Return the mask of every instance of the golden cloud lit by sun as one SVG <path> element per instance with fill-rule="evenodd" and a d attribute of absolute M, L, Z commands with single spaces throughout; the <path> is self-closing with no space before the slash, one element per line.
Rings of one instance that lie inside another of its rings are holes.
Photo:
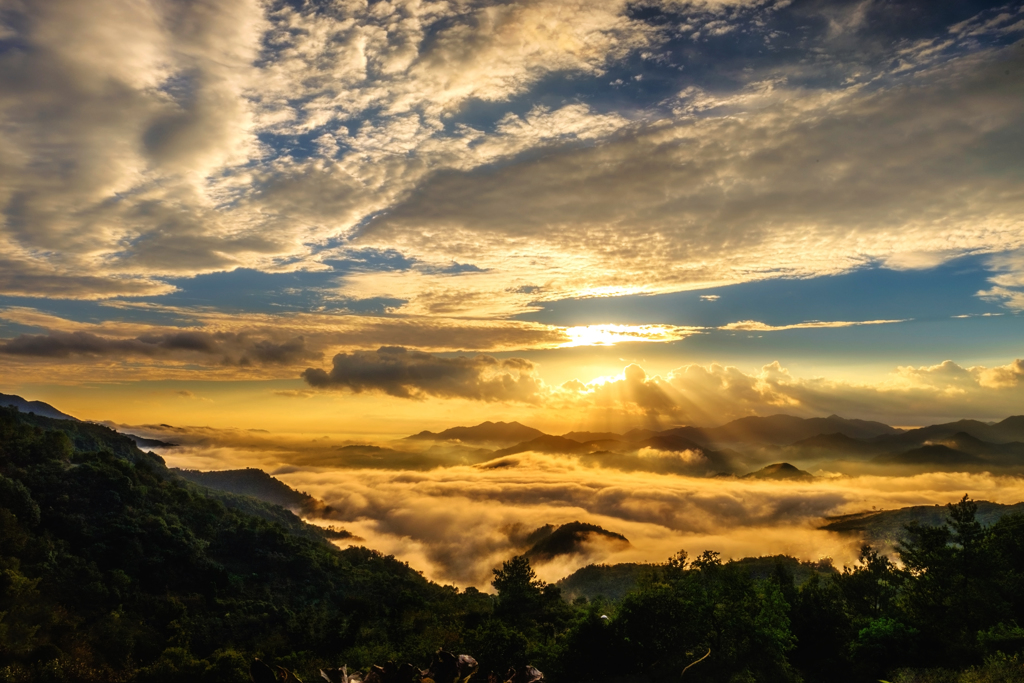
<path fill-rule="evenodd" d="M 568 327 L 564 329 L 565 335 L 569 337 L 569 341 L 559 344 L 561 348 L 584 346 L 610 346 L 626 342 L 668 342 L 683 339 L 689 336 L 700 333 L 701 328 L 695 327 L 664 325 L 634 325 L 603 324 Z"/>

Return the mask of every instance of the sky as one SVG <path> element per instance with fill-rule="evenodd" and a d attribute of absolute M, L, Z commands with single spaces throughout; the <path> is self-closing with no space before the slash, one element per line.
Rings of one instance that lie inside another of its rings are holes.
<path fill-rule="evenodd" d="M 51 402 L 84 419 L 392 437 L 486 419 L 518 419 L 555 432 L 584 427 L 716 424 L 745 415 L 833 413 L 909 426 L 958 417 L 999 420 L 1024 406 L 1024 7 L 1021 3 L 773 0 L 276 1 L 242 0 L 4 0 L 0 16 L 0 391 Z"/>
<path fill-rule="evenodd" d="M 695 455 L 644 448 L 634 456 L 654 463 L 633 470 L 560 454 L 527 452 L 498 460 L 462 444 L 408 446 L 401 436 L 482 422 L 516 420 L 549 433 L 718 425 L 747 415 L 836 415 L 909 427 L 966 418 L 995 422 L 1024 409 L 1024 3 L 956 0 L 0 0 L 0 392 L 51 403 L 71 415 L 181 444 L 161 451 L 170 465 L 203 469 L 258 467 L 332 505 L 336 521 L 369 546 L 393 553 L 435 580 L 486 588 L 491 568 L 518 551 L 531 528 L 580 520 L 627 536 L 629 546 L 599 547 L 537 568 L 550 581 L 589 561 L 661 561 L 680 549 L 854 560 L 857 543 L 817 529 L 825 515 L 974 498 L 1013 503 L 1024 497 L 1020 476 L 926 471 L 907 476 L 824 472 L 810 482 L 768 482 L 655 473 Z"/>

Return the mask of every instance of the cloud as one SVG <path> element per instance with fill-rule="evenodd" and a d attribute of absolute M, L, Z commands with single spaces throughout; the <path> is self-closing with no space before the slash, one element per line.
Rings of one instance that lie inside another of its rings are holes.
<path fill-rule="evenodd" d="M 103 337 L 85 331 L 65 332 L 54 331 L 46 334 L 24 334 L 0 343 L 0 354 L 48 358 L 67 358 L 73 356 L 102 357 L 128 357 L 132 356 L 155 357 L 192 354 L 222 357 L 221 363 L 243 365 L 289 365 L 322 357 L 322 353 L 310 351 L 301 336 L 280 343 L 267 339 L 254 339 L 245 334 L 220 332 L 216 333 L 193 331 L 144 335 L 136 338 L 126 339 Z"/>
<path fill-rule="evenodd" d="M 998 419 L 1016 411 L 1023 399 L 1018 359 L 1000 365 L 963 367 L 953 361 L 918 367 L 904 367 L 860 381 L 795 376 L 778 362 L 747 369 L 727 364 L 684 364 L 663 375 L 651 374 L 635 363 L 617 376 L 595 378 L 591 375 L 547 384 L 540 369 L 527 360 L 483 354 L 438 355 L 466 349 L 504 353 L 529 349 L 556 349 L 572 341 L 569 328 L 514 321 L 485 321 L 316 314 L 238 315 L 170 309 L 165 313 L 180 321 L 187 315 L 192 326 L 184 328 L 115 320 L 100 323 L 79 322 L 24 307 L 0 310 L 0 319 L 45 330 L 0 340 L 0 353 L 11 372 L 28 382 L 52 377 L 52 363 L 60 363 L 62 376 L 69 381 L 105 380 L 117 364 L 139 379 L 237 378 L 294 378 L 302 372 L 311 392 L 326 389 L 372 392 L 402 397 L 458 399 L 537 406 L 570 419 L 589 420 L 600 413 L 627 426 L 685 423 L 710 425 L 746 415 L 786 412 L 809 416 L 834 413 L 872 419 L 897 419 L 903 425 L 948 418 Z M 642 326 L 582 326 L 576 343 L 637 341 L 707 332 L 694 327 Z M 734 324 L 735 330 L 766 331 L 757 321 Z M 380 339 L 391 340 L 395 348 L 376 351 L 365 350 Z M 329 368 L 308 367 L 309 362 L 325 357 L 335 359 Z M 842 321 L 799 325 L 812 327 L 848 324 Z M 601 335 L 585 337 L 594 327 Z"/>
<path fill-rule="evenodd" d="M 107 303 L 96 316 L 109 316 L 105 322 L 81 322 L 24 306 L 0 309 L 0 320 L 43 330 L 45 334 L 26 334 L 0 341 L 0 352 L 11 362 L 21 363 L 17 373 L 24 378 L 47 375 L 46 363 L 61 358 L 63 375 L 83 380 L 108 378 L 111 361 L 133 358 L 132 372 L 136 378 L 167 378 L 218 372 L 227 378 L 240 373 L 245 376 L 295 377 L 290 371 L 282 374 L 284 368 L 343 350 L 359 350 L 378 345 L 383 338 L 395 345 L 414 345 L 426 351 L 447 352 L 463 349 L 486 351 L 510 351 L 534 348 L 556 348 L 570 340 L 562 327 L 515 321 L 466 320 L 420 317 L 383 317 L 342 313 L 230 314 L 208 309 L 199 310 L 149 304 Z M 226 354 L 231 364 L 225 366 L 219 353 Z M 142 322 L 163 318 L 163 325 Z M 182 348 L 188 340 L 193 348 Z"/>
<path fill-rule="evenodd" d="M 1019 247 L 1021 200 L 1013 172 L 1023 97 L 1019 96 L 1019 50 L 994 47 L 1020 31 L 1020 14 L 984 12 L 923 41 L 871 40 L 864 27 L 879 23 L 870 6 L 787 9 L 787 2 L 644 2 L 645 13 L 624 0 L 426 3 L 420 2 L 269 5 L 252 0 L 194 3 L 116 0 L 59 0 L 11 5 L 5 19 L 18 47 L 0 56 L 0 253 L 0 293 L 88 299 L 153 295 L 173 291 L 161 278 L 245 267 L 277 272 L 316 267 L 353 243 L 399 247 L 423 266 L 404 294 L 410 315 L 513 316 L 537 300 L 685 289 L 768 277 L 825 275 L 875 263 L 904 267 L 980 252 Z M 708 68 L 721 54 L 703 44 L 716 35 L 765 42 L 747 71 Z M 826 29 L 801 33 L 799 49 L 782 49 L 768 19 L 808 24 L 808 12 Z M 635 102 L 591 88 L 635 75 L 635 59 L 660 70 L 631 83 Z M 470 262 L 487 273 L 445 273 L 451 261 Z M 339 297 L 370 286 L 354 277 L 339 283 Z M 675 65 L 683 33 L 689 61 Z M 663 11 L 680 21 L 644 20 Z"/>
<path fill-rule="evenodd" d="M 519 358 L 498 359 L 484 354 L 448 358 L 400 347 L 382 347 L 375 352 L 338 353 L 333 359 L 333 367 L 329 372 L 309 367 L 301 376 L 312 387 L 322 389 L 347 389 L 359 394 L 365 391 L 380 392 L 403 398 L 424 398 L 428 396 L 447 398 L 466 398 L 485 401 L 506 401 L 534 403 L 540 400 L 545 385 L 534 375 L 535 368 L 531 361 Z"/>
<path fill-rule="evenodd" d="M 978 374 L 978 381 L 981 387 L 998 388 L 1007 388 L 1020 386 L 1024 381 L 1024 360 L 1017 359 L 1011 363 L 1004 366 L 998 366 L 993 368 L 981 369 Z"/>
<path fill-rule="evenodd" d="M 22 3 L 8 8 L 19 29 L 18 49 L 6 51 L 0 59 L 0 111 L 5 130 L 0 139 L 0 204 L 5 212 L 4 251 L 30 267 L 36 254 L 44 254 L 55 279 L 20 278 L 13 289 L 29 294 L 91 299 L 113 293 L 136 295 L 169 288 L 144 284 L 152 270 L 145 264 L 146 245 L 159 235 L 181 237 L 161 245 L 179 256 L 173 267 L 184 268 L 183 259 L 194 259 L 199 266 L 233 261 L 232 257 L 211 253 L 239 238 L 238 228 L 217 220 L 201 181 L 223 166 L 247 160 L 255 148 L 250 109 L 242 94 L 264 22 L 262 8 L 252 0 L 182 5 L 151 2 L 59 1 L 42 5 Z M 91 278 L 74 277 L 86 271 Z"/>
<path fill-rule="evenodd" d="M 981 419 L 1000 419 L 1017 412 L 1024 398 L 1023 367 L 1018 359 L 1006 365 L 963 367 L 950 360 L 933 366 L 900 367 L 877 381 L 860 383 L 833 379 L 796 377 L 778 362 L 766 364 L 758 371 L 745 371 L 735 366 L 690 364 L 674 369 L 665 376 L 650 376 L 636 364 L 627 367 L 621 375 L 585 383 L 577 381 L 564 383 L 549 399 L 551 406 L 562 404 L 584 411 L 618 411 L 624 424 L 649 421 L 665 427 L 678 423 L 711 426 L 749 415 L 791 414 L 807 417 L 833 414 L 907 424 L 923 424 L 971 416 Z"/>
<path fill-rule="evenodd" d="M 706 463 L 707 458 L 700 450 L 669 451 L 661 450 L 650 447 L 646 447 L 639 450 L 637 454 L 640 458 L 663 459 L 676 460 L 688 465 L 698 465 Z"/>
<path fill-rule="evenodd" d="M 679 340 L 700 332 L 702 328 L 667 325 L 631 325 L 606 324 L 600 325 L 571 326 L 563 329 L 565 334 L 571 340 L 564 343 L 560 347 L 595 346 L 609 346 L 625 342 L 666 342 Z"/>
<path fill-rule="evenodd" d="M 443 120 L 470 99 L 505 102 L 552 73 L 597 74 L 638 47 L 656 42 L 658 29 L 628 16 L 624 0 L 604 0 L 570 8 L 552 0 L 505 5 L 398 2 L 388 13 L 363 3 L 273 8 L 253 0 L 185 4 L 87 0 L 40 5 L 22 4 L 8 9 L 19 47 L 0 59 L 0 108 L 5 134 L 0 137 L 0 206 L 5 214 L 4 251 L 25 268 L 43 251 L 57 279 L 23 277 L 7 283 L 6 293 L 90 298 L 155 293 L 161 286 L 148 281 L 149 274 L 198 273 L 240 266 L 267 267 L 310 255 L 310 244 L 343 233 L 414 188 L 419 180 L 437 169 L 481 165 L 554 140 L 599 138 L 624 125 L 625 118 L 574 103 L 552 110 L 542 107 L 504 117 L 491 136 L 463 124 L 446 133 Z M 317 155 L 291 155 L 287 143 L 315 130 Z M 92 270 L 92 280 L 71 274 Z"/>
<path fill-rule="evenodd" d="M 365 245 L 390 244 L 411 255 L 434 251 L 460 253 L 470 247 L 493 256 L 478 263 L 501 273 L 503 256 L 528 244 L 533 260 L 520 277 L 545 277 L 544 299 L 641 291 L 662 292 L 774 277 L 808 277 L 835 274 L 882 262 L 934 264 L 961 254 L 1019 248 L 1024 200 L 1013 174 L 981 169 L 1008 169 L 1010 161 L 986 141 L 1005 137 L 1024 118 L 1024 85 L 1008 83 L 1004 70 L 1021 71 L 1021 50 L 1007 47 L 952 59 L 906 77 L 883 78 L 870 89 L 859 83 L 827 90 L 796 86 L 779 79 L 748 84 L 744 90 L 725 94 L 702 89 L 683 93 L 673 118 L 632 126 L 592 147 L 561 147 L 485 173 L 447 173 L 428 177 L 408 199 L 373 218 L 357 239 Z"/>
<path fill-rule="evenodd" d="M 311 390 L 281 390 L 277 391 L 273 391 L 274 395 L 292 398 L 309 398 L 317 394 L 316 392 Z"/>
<path fill-rule="evenodd" d="M 67 273 L 62 273 L 51 264 L 39 263 L 36 259 L 26 255 L 23 259 L 0 258 L 0 291 L 9 296 L 46 297 L 57 299 L 77 299 L 92 300 L 122 297 L 156 296 L 175 292 L 174 286 L 143 276 L 108 277 Z M 17 253 L 17 249 L 12 246 L 10 254 Z M 4 245 L 4 240 L 0 239 L 0 245 Z"/>
<path fill-rule="evenodd" d="M 1024 251 L 1020 250 L 994 256 L 989 258 L 988 265 L 995 273 L 989 280 L 994 286 L 990 289 L 977 292 L 978 296 L 992 301 L 996 301 L 1015 311 L 1024 311 Z"/>
<path fill-rule="evenodd" d="M 478 470 L 449 468 L 416 474 L 376 471 L 359 477 L 326 471 L 290 474 L 284 480 L 321 498 L 340 512 L 343 519 L 360 521 L 347 527 L 388 552 L 394 552 L 434 578 L 486 587 L 491 568 L 518 551 L 502 530 L 517 522 L 534 527 L 580 519 L 628 537 L 633 547 L 597 556 L 576 558 L 575 563 L 538 567 L 546 580 L 554 580 L 589 562 L 661 562 L 683 547 L 693 553 L 712 548 L 732 557 L 788 552 L 809 560 L 831 555 L 840 564 L 854 562 L 857 540 L 814 530 L 825 515 L 917 504 L 948 503 L 969 492 L 977 498 L 1012 503 L 1022 496 L 1019 480 L 981 475 L 927 475 L 897 479 L 866 477 L 800 485 L 631 473 L 583 467 L 572 459 L 546 456 L 512 469 Z"/>
<path fill-rule="evenodd" d="M 878 320 L 850 322 L 846 321 L 809 321 L 795 324 L 774 326 L 752 320 L 739 321 L 727 324 L 718 328 L 722 330 L 753 331 L 780 331 L 798 329 L 837 328 L 867 325 L 875 325 L 907 322 L 906 318 L 899 320 Z"/>
<path fill-rule="evenodd" d="M 492 567 L 522 550 L 520 530 L 581 520 L 627 536 L 631 547 L 590 549 L 593 554 L 537 566 L 542 577 L 551 582 L 590 562 L 660 562 L 683 547 L 694 554 L 706 549 L 718 550 L 728 558 L 788 552 L 804 559 L 835 558 L 840 565 L 855 560 L 859 539 L 816 530 L 825 515 L 952 502 L 967 492 L 976 499 L 1012 504 L 1024 497 L 1021 479 L 984 474 L 940 473 L 901 477 L 859 476 L 797 483 L 669 475 L 596 466 L 574 456 L 525 453 L 507 459 L 506 467 L 475 467 L 455 463 L 414 471 L 397 465 L 392 469 L 334 469 L 330 460 L 319 460 L 331 447 L 312 443 L 279 450 L 245 448 L 242 443 L 274 442 L 275 436 L 239 433 L 232 447 L 215 442 L 162 452 L 170 465 L 216 469 L 259 465 L 295 488 L 304 490 L 330 504 L 347 529 L 365 539 L 368 546 L 395 554 L 436 581 L 486 588 Z M 179 434 L 134 429 L 159 438 L 191 443 Z M 646 451 L 646 458 L 656 460 L 682 456 Z"/>

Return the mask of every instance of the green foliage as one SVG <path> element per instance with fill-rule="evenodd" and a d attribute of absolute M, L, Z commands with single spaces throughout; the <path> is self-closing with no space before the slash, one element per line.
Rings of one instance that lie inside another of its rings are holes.
<path fill-rule="evenodd" d="M 1024 662 L 1016 656 L 1010 656 L 999 653 L 986 659 L 983 664 L 960 671 L 934 668 L 930 669 L 907 669 L 896 671 L 891 683 L 1024 683 Z"/>
<path fill-rule="evenodd" d="M 493 570 L 494 577 L 492 585 L 498 593 L 498 611 L 510 618 L 526 618 L 539 608 L 544 584 L 539 581 L 526 556 L 516 556 L 503 563 L 502 567 Z"/>
<path fill-rule="evenodd" d="M 390 660 L 408 660 L 423 666 L 438 647 L 470 653 L 479 660 L 483 674 L 533 663 L 554 683 L 650 682 L 676 680 L 687 665 L 685 681 L 718 683 L 876 680 L 972 683 L 1021 681 L 1024 625 L 1024 515 L 1007 515 L 988 528 L 978 523 L 977 506 L 966 498 L 948 508 L 948 522 L 939 526 L 909 525 L 896 562 L 866 546 L 857 565 L 838 573 L 829 563 L 804 563 L 782 556 L 727 562 L 709 550 L 692 559 L 681 551 L 663 565 L 586 568 L 579 573 L 568 603 L 559 587 L 539 581 L 527 557 L 512 557 L 493 572 L 496 596 L 435 585 L 399 561 L 364 548 L 338 549 L 288 511 L 249 498 L 202 488 L 170 472 L 158 457 L 140 452 L 128 439 L 102 427 L 24 415 L 0 408 L 0 681 L 244 682 L 253 656 L 287 667 L 306 680 L 317 680 L 317 669 L 346 664 L 355 669 Z M 609 602 L 595 585 L 622 599 Z"/>
<path fill-rule="evenodd" d="M 364 548 L 336 549 L 296 520 L 279 523 L 271 513 L 258 516 L 243 507 L 225 505 L 224 495 L 202 489 L 170 473 L 159 458 L 141 452 L 126 438 L 102 427 L 23 415 L 0 409 L 0 680 L 247 680 L 247 660 L 255 655 L 283 661 L 303 653 L 297 668 L 311 678 L 318 666 L 334 666 L 367 652 L 414 658 L 427 655 L 463 628 L 460 602 L 450 601 L 450 590 L 431 584 L 401 562 Z M 278 509 L 244 498 L 245 505 L 271 511 Z"/>
<path fill-rule="evenodd" d="M 467 634 L 464 644 L 467 650 L 473 652 L 484 671 L 504 672 L 513 667 L 519 668 L 528 663 L 528 650 L 530 643 L 526 635 L 497 618 L 491 618 Z"/>

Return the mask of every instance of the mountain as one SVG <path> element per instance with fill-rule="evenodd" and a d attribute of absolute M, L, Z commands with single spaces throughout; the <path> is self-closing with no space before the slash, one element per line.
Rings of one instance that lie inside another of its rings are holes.
<path fill-rule="evenodd" d="M 786 445 L 815 436 L 826 434 L 840 434 L 856 439 L 861 439 L 898 434 L 902 431 L 882 423 L 842 418 L 833 414 L 826 418 L 811 418 L 807 419 L 786 415 L 775 415 L 767 417 L 748 417 L 735 420 L 720 427 L 702 430 L 705 439 L 718 443 L 758 443 L 780 445 Z"/>
<path fill-rule="evenodd" d="M 900 453 L 883 455 L 873 458 L 871 462 L 881 464 L 894 465 L 961 466 L 979 466 L 987 464 L 986 460 L 977 456 L 939 444 L 931 444 Z"/>
<path fill-rule="evenodd" d="M 628 471 L 645 471 L 664 474 L 703 475 L 714 472 L 736 472 L 736 454 L 710 450 L 678 435 L 666 433 L 656 434 L 639 441 L 628 442 L 620 440 L 596 440 L 583 442 L 559 436 L 546 435 L 493 452 L 490 456 L 495 462 L 485 467 L 489 469 L 513 466 L 500 458 L 529 451 L 579 456 L 586 463 Z M 643 453 L 643 449 L 651 449 L 657 453 Z"/>
<path fill-rule="evenodd" d="M 649 429 L 634 428 L 624 433 L 623 436 L 629 441 L 637 441 L 655 436 L 663 432 L 654 431 Z"/>
<path fill-rule="evenodd" d="M 557 557 L 584 553 L 588 544 L 604 542 L 613 546 L 625 548 L 631 544 L 624 535 L 606 530 L 596 525 L 574 521 L 555 528 L 551 524 L 534 531 L 528 539 L 536 541 L 525 553 L 528 558 L 539 561 L 548 561 Z"/>
<path fill-rule="evenodd" d="M 0 394 L 0 407 L 12 407 L 22 413 L 39 415 L 47 418 L 80 422 L 76 418 L 60 411 L 49 404 L 39 401 L 29 401 L 15 395 Z M 125 433 L 124 435 L 133 440 L 137 447 L 143 449 L 176 447 L 177 444 L 147 438 Z"/>
<path fill-rule="evenodd" d="M 77 419 L 58 410 L 49 404 L 39 401 L 29 401 L 18 396 L 14 395 L 0 394 L 0 406 L 6 406 L 13 407 L 20 412 L 25 413 L 33 413 L 40 416 L 57 419 L 78 421 Z"/>
<path fill-rule="evenodd" d="M 714 428 L 683 426 L 663 430 L 633 429 L 625 433 L 578 431 L 568 432 L 559 437 L 549 435 L 516 422 L 486 422 L 474 427 L 456 427 L 437 433 L 427 431 L 405 438 L 417 440 L 451 440 L 508 444 L 504 454 L 539 449 L 545 452 L 584 453 L 585 449 L 576 448 L 571 442 L 612 450 L 621 450 L 615 443 L 639 444 L 662 450 L 680 450 L 680 446 L 660 447 L 654 443 L 690 444 L 684 448 L 720 450 L 729 444 L 765 447 L 795 447 L 799 457 L 825 457 L 840 454 L 862 457 L 899 452 L 952 438 L 959 439 L 972 438 L 989 444 L 1000 445 L 1024 441 L 1024 416 L 1013 416 L 993 425 L 974 420 L 964 420 L 906 431 L 879 422 L 845 418 L 835 415 L 822 418 L 803 418 L 780 414 L 766 417 L 752 416 L 738 419 Z M 978 445 L 968 448 L 953 444 L 953 448 L 975 455 L 994 455 L 1005 461 L 1024 460 L 1024 446 L 983 453 Z"/>
<path fill-rule="evenodd" d="M 515 444 L 546 435 L 539 430 L 521 424 L 517 422 L 492 422 L 488 421 L 472 427 L 456 427 L 445 430 L 439 433 L 424 431 L 405 438 L 412 440 L 466 441 L 473 442 Z"/>
<path fill-rule="evenodd" d="M 531 451 L 545 453 L 562 454 L 589 453 L 592 449 L 589 445 L 580 443 L 574 440 L 554 435 L 542 435 L 536 438 L 493 452 L 492 457 L 496 458 Z"/>
<path fill-rule="evenodd" d="M 595 441 L 629 441 L 624 435 L 612 432 L 600 432 L 578 431 L 574 431 L 560 435 L 564 438 L 574 440 L 583 443 Z"/>
<path fill-rule="evenodd" d="M 238 470 L 204 471 L 181 469 L 170 470 L 185 479 L 201 486 L 232 494 L 254 498 L 269 504 L 282 507 L 296 514 L 310 518 L 332 519 L 338 516 L 336 511 L 322 501 L 307 494 L 293 489 L 274 477 L 257 468 L 249 468 Z M 326 537 L 337 540 L 354 538 L 350 532 L 337 529 L 326 529 L 325 533 Z"/>
<path fill-rule="evenodd" d="M 1024 443 L 1018 440 L 1006 441 L 1019 435 L 1017 431 L 1023 418 L 1011 417 L 993 425 L 973 420 L 964 420 L 867 438 L 856 438 L 841 433 L 823 434 L 796 441 L 788 448 L 794 458 L 825 458 L 848 457 L 868 459 L 873 457 L 872 462 L 883 464 L 954 466 L 963 465 L 1009 467 L 1024 465 Z"/>
<path fill-rule="evenodd" d="M 990 463 L 1002 466 L 1011 466 L 1024 464 L 1024 444 L 1018 441 L 999 443 L 992 443 L 984 441 L 964 432 L 957 432 L 951 436 L 929 442 L 925 445 L 936 445 L 945 446 L 951 449 L 979 457 Z"/>
<path fill-rule="evenodd" d="M 704 447 L 689 439 L 677 434 L 668 433 L 668 434 L 663 433 L 640 441 L 633 442 L 632 445 L 635 449 L 648 448 L 652 448 L 657 450 L 681 452 L 684 451 L 705 451 Z"/>
<path fill-rule="evenodd" d="M 828 523 L 819 528 L 824 530 L 848 534 L 860 534 L 864 542 L 880 547 L 892 547 L 906 535 L 905 525 L 916 523 L 928 526 L 939 526 L 947 521 L 948 509 L 944 504 L 931 506 L 915 506 L 891 510 L 863 512 L 828 518 Z M 976 519 L 985 526 L 990 526 L 1005 515 L 1013 513 L 1024 513 L 1024 503 L 1009 505 L 998 504 L 987 501 L 976 501 L 978 508 Z"/>
<path fill-rule="evenodd" d="M 996 424 L 990 424 L 974 420 L 960 420 L 955 422 L 933 425 L 907 431 L 901 434 L 876 437 L 877 442 L 894 448 L 900 445 L 923 445 L 929 442 L 935 442 L 950 438 L 958 434 L 963 434 L 988 443 L 999 444 L 1014 442 L 1024 442 L 1024 416 L 1011 416 Z"/>
<path fill-rule="evenodd" d="M 19 424 L 30 425 L 43 431 L 63 434 L 69 441 L 68 447 L 74 451 L 87 452 L 107 451 L 113 455 L 133 463 L 144 462 L 158 462 L 162 468 L 165 463 L 160 456 L 143 452 L 137 447 L 133 438 L 103 425 L 71 419 L 45 417 L 38 414 L 21 412 L 12 407 L 4 408 L 0 406 L 0 413 L 13 412 Z"/>
<path fill-rule="evenodd" d="M 747 479 L 802 481 L 812 481 L 817 478 L 808 472 L 799 469 L 788 463 L 774 463 L 754 472 L 749 473 L 742 478 Z"/>
<path fill-rule="evenodd" d="M 1024 442 L 1024 415 L 1009 417 L 996 424 L 991 426 L 990 434 L 994 437 L 994 441 L 998 443 L 1007 443 L 1013 441 L 1020 442 Z"/>
<path fill-rule="evenodd" d="M 317 500 L 306 493 L 294 490 L 276 478 L 257 468 L 247 468 L 238 470 L 204 471 L 181 469 L 171 470 L 182 477 L 199 485 L 241 495 L 248 495 L 273 504 L 292 509 L 302 509 Z"/>
<path fill-rule="evenodd" d="M 834 457 L 844 455 L 850 455 L 858 457 L 866 457 L 879 454 L 884 451 L 885 447 L 877 443 L 854 438 L 841 433 L 832 433 L 813 436 L 793 443 L 790 447 L 803 457 Z"/>

